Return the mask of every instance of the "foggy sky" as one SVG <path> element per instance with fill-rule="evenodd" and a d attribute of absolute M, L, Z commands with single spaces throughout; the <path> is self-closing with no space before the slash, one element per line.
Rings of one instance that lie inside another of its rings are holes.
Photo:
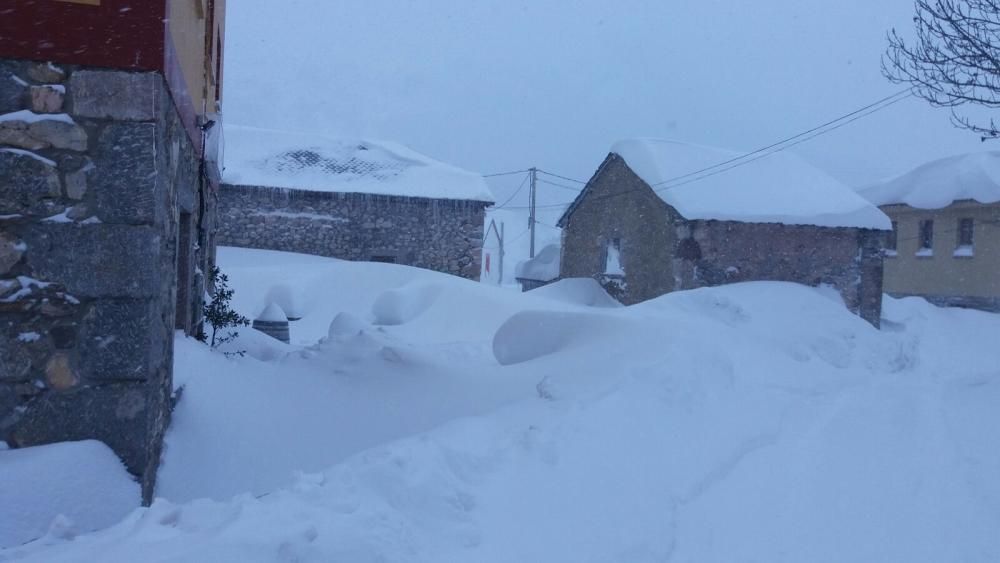
<path fill-rule="evenodd" d="M 658 0 L 527 1 L 523 0 L 236 0 L 228 4 L 224 111 L 226 122 L 399 141 L 438 159 L 485 174 L 535 165 L 585 181 L 616 139 L 639 136 L 661 137 L 748 151 L 803 131 L 902 89 L 884 79 L 878 66 L 888 28 L 911 29 L 912 0 Z M 934 109 L 915 97 L 792 150 L 849 184 L 860 185 L 901 173 L 927 160 L 957 153 L 997 148 L 951 126 L 947 109 Z"/>

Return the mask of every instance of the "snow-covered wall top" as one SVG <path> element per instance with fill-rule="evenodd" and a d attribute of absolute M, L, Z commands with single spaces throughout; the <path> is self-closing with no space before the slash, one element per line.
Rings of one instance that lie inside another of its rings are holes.
<path fill-rule="evenodd" d="M 434 160 L 399 144 L 381 141 L 338 139 L 321 135 L 296 133 L 240 126 L 227 125 L 224 163 L 223 182 L 232 185 L 265 186 L 331 192 L 355 193 L 493 202 L 494 198 L 483 178 L 479 175 Z"/>
<path fill-rule="evenodd" d="M 518 263 L 515 269 L 515 277 L 525 279 L 543 281 L 550 281 L 559 277 L 560 271 L 560 247 L 556 244 L 546 245 L 534 258 L 532 258 Z"/>
<path fill-rule="evenodd" d="M 887 230 L 891 228 L 890 219 L 876 207 L 849 188 L 796 156 L 783 151 L 725 170 L 726 166 L 702 173 L 696 172 L 740 157 L 741 153 L 666 140 L 648 139 L 631 139 L 616 142 L 610 151 L 621 156 L 632 170 L 656 191 L 660 198 L 688 219 L 727 220 L 744 222 L 849 227 Z M 670 181 L 685 176 L 682 180 Z"/>
<path fill-rule="evenodd" d="M 932 161 L 887 182 L 867 186 L 860 189 L 859 193 L 876 205 L 904 204 L 923 209 L 936 209 L 946 207 L 959 200 L 973 200 L 983 203 L 994 203 L 1000 201 L 1000 151 L 958 155 Z"/>

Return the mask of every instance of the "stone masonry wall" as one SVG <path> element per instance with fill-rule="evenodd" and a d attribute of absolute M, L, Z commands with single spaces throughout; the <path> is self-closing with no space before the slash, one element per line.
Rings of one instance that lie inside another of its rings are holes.
<path fill-rule="evenodd" d="M 746 281 L 788 281 L 812 286 L 827 285 L 836 289 L 841 295 L 848 309 L 878 327 L 881 311 L 883 234 L 878 231 L 848 228 L 826 228 L 813 226 L 713 221 L 681 221 L 676 222 L 679 242 L 674 257 L 674 289 L 689 289 Z"/>
<path fill-rule="evenodd" d="M 485 202 L 321 192 L 264 187 L 224 185 L 220 189 L 218 244 L 305 253 L 351 260 L 382 260 L 444 272 L 476 280 L 480 273 L 480 259 L 486 206 Z"/>
<path fill-rule="evenodd" d="M 826 283 L 839 291 L 849 309 L 878 327 L 881 309 L 883 233 L 876 231 L 720 221 L 688 221 L 663 201 L 617 155 L 611 154 L 588 185 L 585 195 L 573 205 L 563 222 L 560 277 L 594 277 L 614 296 L 624 303 L 633 304 L 673 291 L 755 280 L 790 281 L 814 286 Z M 623 275 L 610 275 L 604 271 L 609 241 L 618 241 Z"/>
<path fill-rule="evenodd" d="M 176 298 L 179 212 L 186 209 L 198 216 L 211 212 L 211 198 L 200 193 L 196 152 L 180 123 L 161 76 L 156 73 L 132 73 L 0 59 L 0 438 L 14 448 L 64 440 L 97 439 L 107 443 L 142 482 L 144 501 L 151 501 L 172 392 L 172 359 Z M 204 289 L 195 287 L 194 271 L 209 266 L 210 244 L 207 230 L 193 233 L 204 250 L 190 250 L 192 278 L 184 281 L 200 299 Z"/>

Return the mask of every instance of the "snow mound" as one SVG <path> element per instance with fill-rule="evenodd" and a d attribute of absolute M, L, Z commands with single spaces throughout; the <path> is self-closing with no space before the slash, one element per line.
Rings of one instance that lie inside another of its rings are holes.
<path fill-rule="evenodd" d="M 302 318 L 304 312 L 301 309 L 300 304 L 291 286 L 286 283 L 279 283 L 269 288 L 266 295 L 265 302 L 269 304 L 274 303 L 278 305 L 289 320 Z"/>
<path fill-rule="evenodd" d="M 632 139 L 616 142 L 610 152 L 620 155 L 637 175 L 654 189 L 660 198 L 688 219 L 719 220 L 833 227 L 852 227 L 886 230 L 891 228 L 890 220 L 880 210 L 846 186 L 787 151 L 777 152 L 756 160 L 744 160 L 706 172 L 699 171 L 740 157 L 742 153 L 667 140 L 649 139 Z"/>
<path fill-rule="evenodd" d="M 44 536 L 48 533 L 64 538 L 72 537 L 77 532 L 90 532 L 116 523 L 141 504 L 140 487 L 127 472 L 121 462 L 105 444 L 92 440 L 87 440 L 0 451 L 0 548 L 16 546 Z"/>
<path fill-rule="evenodd" d="M 257 316 L 256 320 L 267 322 L 284 322 L 288 320 L 287 316 L 280 306 L 277 303 L 271 302 L 264 310 L 261 314 Z"/>
<path fill-rule="evenodd" d="M 612 330 L 615 319 L 599 315 L 586 313 L 539 311 L 524 311 L 514 315 L 497 330 L 493 340 L 493 352 L 496 359 L 501 365 L 512 365 L 559 353 L 569 353 L 570 349 L 581 347 L 587 342 L 594 342 L 602 335 Z"/>
<path fill-rule="evenodd" d="M 341 312 L 331 321 L 328 333 L 328 338 L 337 338 L 353 336 L 358 334 L 363 331 L 366 327 L 365 323 L 350 313 Z"/>
<path fill-rule="evenodd" d="M 556 244 L 551 244 L 546 246 L 533 258 L 518 263 L 515 269 L 515 278 L 524 279 L 543 281 L 550 281 L 558 277 L 560 273 L 560 246 Z"/>
<path fill-rule="evenodd" d="M 532 294 L 537 297 L 542 297 L 572 304 L 590 307 L 605 307 L 609 308 L 622 307 L 622 304 L 609 295 L 594 278 L 566 278 L 533 290 Z"/>
<path fill-rule="evenodd" d="M 434 160 L 399 144 L 381 141 L 340 139 L 314 134 L 297 133 L 232 125 L 226 125 L 225 184 L 299 189 L 313 191 L 354 193 L 493 202 L 494 198 L 482 176 Z"/>
<path fill-rule="evenodd" d="M 957 201 L 970 200 L 988 204 L 1000 201 L 1000 151 L 993 151 L 959 155 L 936 160 L 918 167 L 890 181 L 860 188 L 858 193 L 876 205 L 904 204 L 920 209 L 936 209 L 946 207 Z"/>
<path fill-rule="evenodd" d="M 400 288 L 387 291 L 380 295 L 373 304 L 372 309 L 375 319 L 375 324 L 384 325 L 400 325 L 409 322 L 429 309 L 437 301 L 444 288 L 439 284 L 429 283 L 415 283 Z"/>

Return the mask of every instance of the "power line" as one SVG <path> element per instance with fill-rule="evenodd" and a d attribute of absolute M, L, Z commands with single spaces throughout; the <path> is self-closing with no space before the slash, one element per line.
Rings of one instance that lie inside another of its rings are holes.
<path fill-rule="evenodd" d="M 586 184 L 585 181 L 578 180 L 564 176 L 556 174 L 540 169 L 538 169 L 538 172 L 561 179 L 582 184 Z"/>
<path fill-rule="evenodd" d="M 521 183 L 517 189 L 504 203 L 498 206 L 493 209 L 502 209 L 516 197 L 525 186 L 529 176 L 525 175 L 521 182 Z"/>
<path fill-rule="evenodd" d="M 878 111 L 912 95 L 910 89 L 905 89 L 863 107 L 805 131 L 772 144 L 738 156 L 726 161 L 695 171 L 659 182 L 652 187 L 693 176 L 746 158 L 785 144 L 852 117 L 900 96 L 899 100 L 895 100 L 883 107 L 879 107 L 874 111 Z M 821 134 L 834 130 L 853 121 L 852 120 L 822 133 Z"/>
<path fill-rule="evenodd" d="M 482 177 L 486 178 L 491 177 L 495 177 L 511 175 L 529 172 L 529 169 L 525 169 L 523 170 L 519 170 L 504 172 L 495 173 L 482 175 Z"/>
<path fill-rule="evenodd" d="M 658 193 L 710 177 L 772 155 L 807 141 L 836 130 L 862 118 L 887 108 L 910 97 L 912 93 L 908 89 L 886 97 L 821 125 L 787 138 L 783 140 L 717 164 L 702 169 L 664 180 L 652 185 L 658 186 L 684 179 L 707 172 L 712 172 L 691 179 L 684 182 L 653 190 Z M 599 197 L 594 199 L 596 201 L 624 195 L 640 190 L 632 189 Z M 564 207 L 574 202 L 542 205 L 537 208 L 553 208 Z M 728 164 L 732 165 L 720 170 L 715 170 Z M 508 209 L 524 209 L 527 207 L 512 207 Z M 752 159 L 746 160 L 749 156 L 759 155 Z"/>
<path fill-rule="evenodd" d="M 551 186 L 560 188 L 577 193 L 581 191 L 582 187 L 574 187 L 561 184 L 543 179 L 538 179 L 537 181 Z"/>

